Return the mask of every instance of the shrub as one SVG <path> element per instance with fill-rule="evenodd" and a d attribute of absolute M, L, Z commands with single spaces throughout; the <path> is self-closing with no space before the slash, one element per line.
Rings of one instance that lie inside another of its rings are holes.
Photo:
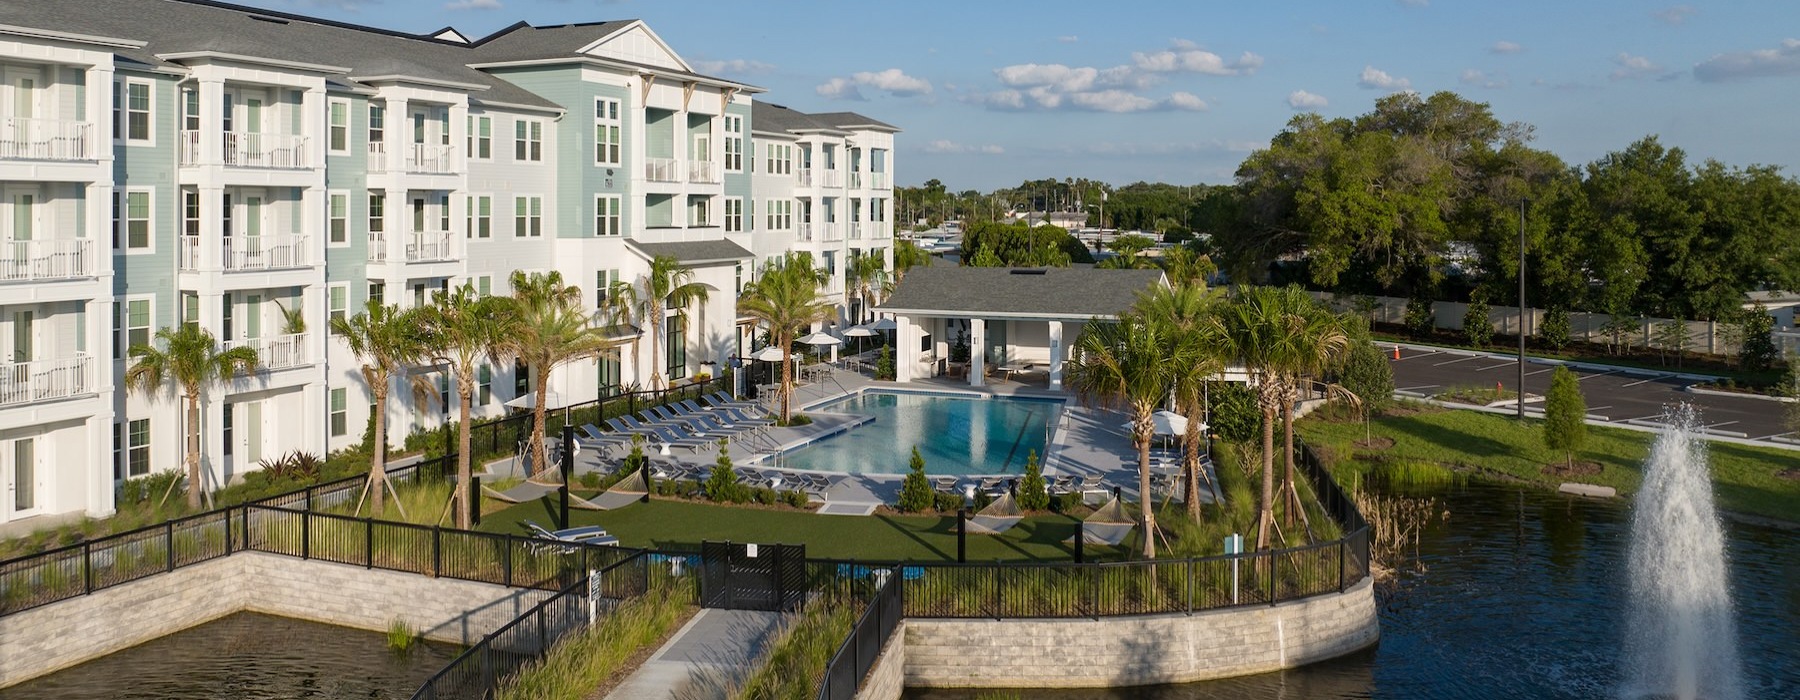
<path fill-rule="evenodd" d="M 965 503 L 964 497 L 959 493 L 948 493 L 934 492 L 933 497 L 933 506 L 935 510 L 942 512 L 954 512 L 960 510 L 964 507 Z"/>
<path fill-rule="evenodd" d="M 1743 339 L 1740 351 L 1740 362 L 1743 369 L 1754 372 L 1763 371 L 1773 368 L 1780 358 L 1780 354 L 1770 335 L 1773 330 L 1773 320 L 1763 305 L 1759 302 L 1749 310 L 1742 312 Z"/>
<path fill-rule="evenodd" d="M 897 506 L 901 512 L 921 512 L 931 509 L 935 503 L 932 487 L 925 473 L 925 462 L 916 445 L 911 452 L 910 469 L 903 482 Z"/>
<path fill-rule="evenodd" d="M 1546 397 L 1544 443 L 1551 450 L 1564 451 L 1571 465 L 1573 460 L 1573 453 L 1581 448 L 1586 439 L 1585 404 L 1577 378 L 1565 366 L 1558 366 L 1553 373 L 1550 389 Z"/>
<path fill-rule="evenodd" d="M 1363 342 L 1353 347 L 1346 360 L 1338 383 L 1359 398 L 1364 412 L 1379 411 L 1390 404 L 1395 389 L 1392 368 L 1387 357 L 1373 343 Z M 1215 393 L 1214 404 L 1215 425 L 1218 421 L 1219 400 Z M 1248 439 L 1248 435 L 1234 434 L 1226 439 L 1234 440 Z M 1250 406 L 1254 412 L 1254 399 L 1250 400 Z M 1249 428 L 1254 431 L 1256 426 L 1252 423 Z"/>
<path fill-rule="evenodd" d="M 1039 511 L 1048 509 L 1050 499 L 1035 450 L 1029 453 L 1023 477 L 1018 485 L 1016 499 L 1020 508 L 1029 511 Z"/>
<path fill-rule="evenodd" d="M 1262 417 L 1254 391 L 1243 383 L 1229 382 L 1213 382 L 1209 392 L 1211 407 L 1210 429 L 1215 435 L 1229 442 L 1245 442 L 1259 437 Z"/>
<path fill-rule="evenodd" d="M 1493 333 L 1492 321 L 1490 317 L 1490 308 L 1484 297 L 1478 295 L 1470 302 L 1463 319 L 1463 334 L 1468 343 L 1475 347 L 1485 347 L 1491 341 Z"/>
<path fill-rule="evenodd" d="M 1083 504 L 1082 495 L 1077 493 L 1065 493 L 1054 496 L 1051 502 L 1051 507 L 1054 512 L 1066 514 L 1073 512 L 1080 508 Z"/>
<path fill-rule="evenodd" d="M 313 480 L 318 476 L 325 462 L 315 454 L 295 450 L 276 457 L 259 460 L 259 466 L 268 481 L 299 480 Z"/>
<path fill-rule="evenodd" d="M 1431 300 L 1419 297 L 1415 297 L 1408 300 L 1404 313 L 1404 325 L 1413 336 L 1422 338 L 1431 336 L 1435 327 L 1435 322 Z"/>
<path fill-rule="evenodd" d="M 785 490 L 780 493 L 780 499 L 782 503 L 791 507 L 803 509 L 810 505 L 810 498 L 805 492 L 797 490 Z"/>
<path fill-rule="evenodd" d="M 602 479 L 599 472 L 590 472 L 581 473 L 577 478 L 578 483 L 583 487 L 587 489 L 596 489 L 600 488 Z"/>
<path fill-rule="evenodd" d="M 739 481 L 728 452 L 720 451 L 710 475 L 705 483 L 704 489 L 707 499 L 717 502 L 741 502 L 744 498 L 743 492 L 744 488 Z"/>
<path fill-rule="evenodd" d="M 890 348 L 884 345 L 881 349 L 877 363 L 874 377 L 878 380 L 892 381 L 896 375 L 894 360 Z"/>
<path fill-rule="evenodd" d="M 1546 311 L 1545 315 L 1537 330 L 1539 340 L 1552 349 L 1560 350 L 1568 344 L 1570 339 L 1570 318 L 1567 310 L 1560 307 L 1553 307 Z"/>

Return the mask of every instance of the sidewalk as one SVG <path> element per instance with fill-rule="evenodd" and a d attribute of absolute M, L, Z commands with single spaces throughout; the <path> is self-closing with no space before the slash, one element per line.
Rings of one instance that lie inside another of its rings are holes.
<path fill-rule="evenodd" d="M 709 700 L 727 698 L 729 688 L 742 680 L 752 669 L 751 664 L 773 640 L 782 617 L 776 612 L 706 609 L 696 615 L 647 661 L 606 696 L 606 700 Z"/>

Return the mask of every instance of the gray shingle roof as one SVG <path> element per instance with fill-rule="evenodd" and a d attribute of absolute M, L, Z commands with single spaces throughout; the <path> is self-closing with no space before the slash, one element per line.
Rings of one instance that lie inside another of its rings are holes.
<path fill-rule="evenodd" d="M 823 130 L 846 131 L 858 128 L 871 128 L 899 131 L 898 128 L 853 112 L 839 112 L 812 114 L 801 112 L 782 105 L 758 101 L 753 104 L 752 123 L 757 130 L 768 132 L 781 132 L 796 133 L 812 130 Z"/>
<path fill-rule="evenodd" d="M 852 112 L 831 112 L 810 115 L 814 120 L 840 129 L 873 128 L 888 130 L 899 131 L 898 127 Z"/>
<path fill-rule="evenodd" d="M 1163 282 L 1161 270 L 1080 269 L 1074 268 L 988 268 L 936 265 L 910 268 L 889 299 L 877 308 L 886 311 L 934 311 L 964 314 L 1051 316 L 1068 318 L 1113 317 L 1135 304 L 1139 293 Z"/>
<path fill-rule="evenodd" d="M 734 242 L 720 239 L 701 241 L 653 243 L 634 241 L 628 241 L 627 245 L 648 258 L 667 255 L 689 265 L 725 262 L 732 262 L 753 257 L 752 253 Z"/>
<path fill-rule="evenodd" d="M 156 55 L 208 51 L 347 68 L 349 79 L 398 74 L 433 80 L 481 85 L 489 89 L 472 93 L 472 100 L 554 108 L 558 105 L 495 76 L 467 67 L 477 57 L 469 46 L 406 33 L 359 26 L 262 9 L 198 0 L 0 0 L 0 22 L 21 26 L 146 41 L 141 49 L 115 49 L 123 59 L 152 66 L 167 64 Z"/>

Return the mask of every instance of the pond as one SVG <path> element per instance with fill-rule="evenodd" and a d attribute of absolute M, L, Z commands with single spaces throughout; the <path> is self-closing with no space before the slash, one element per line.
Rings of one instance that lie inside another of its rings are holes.
<path fill-rule="evenodd" d="M 1221 700 L 1229 698 L 1517 698 L 1613 698 L 1620 681 L 1630 509 L 1623 503 L 1582 500 L 1545 491 L 1487 482 L 1472 482 L 1417 494 L 1434 496 L 1451 511 L 1450 520 L 1432 525 L 1421 543 L 1422 572 L 1404 575 L 1383 602 L 1380 647 L 1347 657 L 1283 672 L 1222 681 L 1150 688 L 1098 690 L 1029 690 L 1015 695 L 1040 700 Z M 1726 532 L 1746 698 L 1800 698 L 1800 574 L 1800 537 L 1788 530 L 1728 522 Z M 912 690 L 908 700 L 969 700 L 979 694 L 965 691 Z"/>
<path fill-rule="evenodd" d="M 404 656 L 388 650 L 385 634 L 262 614 L 240 612 L 0 691 L 0 700 L 117 700 L 152 699 L 285 700 L 307 698 L 409 698 L 423 681 L 446 665 L 460 650 L 456 646 L 433 643 L 416 645 Z"/>

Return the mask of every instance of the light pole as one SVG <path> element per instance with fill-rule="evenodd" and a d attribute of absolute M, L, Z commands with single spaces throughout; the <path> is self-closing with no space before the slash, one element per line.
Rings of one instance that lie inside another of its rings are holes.
<path fill-rule="evenodd" d="M 1518 360 L 1517 364 L 1518 376 L 1516 408 L 1517 419 L 1523 420 L 1525 416 L 1524 400 L 1525 402 L 1524 384 L 1526 359 L 1525 358 L 1525 319 L 1527 311 L 1525 304 L 1525 218 L 1527 199 L 1521 198 L 1519 206 L 1519 240 L 1518 279 L 1519 283 L 1518 300 Z"/>

